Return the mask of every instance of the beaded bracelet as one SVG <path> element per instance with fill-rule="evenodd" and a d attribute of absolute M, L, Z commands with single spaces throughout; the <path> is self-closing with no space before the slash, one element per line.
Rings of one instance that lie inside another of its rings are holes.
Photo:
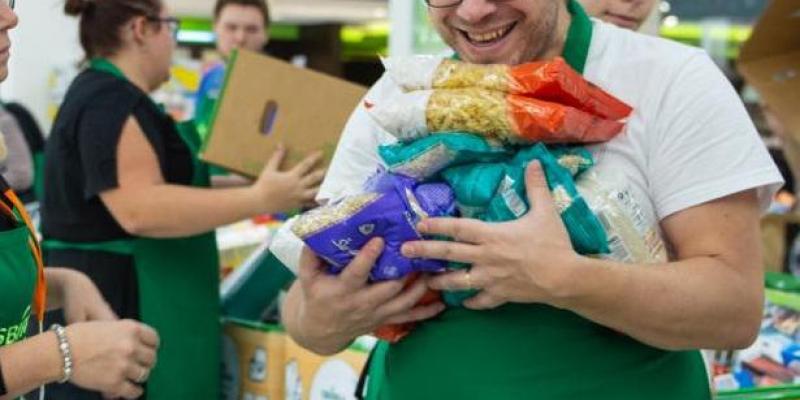
<path fill-rule="evenodd" d="M 63 358 L 63 376 L 59 383 L 65 383 L 71 379 L 73 371 L 73 363 L 70 345 L 67 339 L 65 328 L 57 324 L 53 324 L 50 330 L 54 331 L 57 337 L 59 350 Z"/>

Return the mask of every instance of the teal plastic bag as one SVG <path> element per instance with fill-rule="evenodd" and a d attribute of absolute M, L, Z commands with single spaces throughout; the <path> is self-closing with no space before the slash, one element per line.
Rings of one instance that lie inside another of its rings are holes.
<path fill-rule="evenodd" d="M 541 164 L 558 210 L 569 234 L 573 246 L 579 254 L 605 254 L 609 252 L 606 232 L 601 223 L 576 189 L 575 179 L 594 165 L 592 155 L 584 147 L 570 146 L 547 146 L 541 144 L 525 147 L 513 147 L 496 144 L 474 135 L 459 133 L 443 133 L 429 136 L 414 142 L 383 146 L 378 151 L 390 171 L 407 175 L 421 180 L 446 182 L 454 191 L 461 216 L 491 222 L 504 222 L 519 218 L 529 210 L 525 185 L 525 169 L 530 162 L 538 160 Z M 459 305 L 466 299 L 474 295 L 474 291 L 444 293 L 445 302 L 450 305 Z M 450 264 L 453 269 L 468 268 L 466 264 Z"/>

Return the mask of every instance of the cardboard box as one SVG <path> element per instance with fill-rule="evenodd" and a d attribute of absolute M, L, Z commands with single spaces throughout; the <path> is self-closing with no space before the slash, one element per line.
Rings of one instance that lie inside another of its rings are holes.
<path fill-rule="evenodd" d="M 742 48 L 738 62 L 738 68 L 749 84 L 756 88 L 759 93 L 775 114 L 795 137 L 795 139 L 800 140 L 800 113 L 796 110 L 800 102 L 800 38 L 800 3 L 796 0 L 772 0 L 754 28 L 752 35 Z"/>
<path fill-rule="evenodd" d="M 289 150 L 288 167 L 300 160 L 306 155 L 317 150 L 324 150 L 328 160 L 332 156 L 343 128 L 349 116 L 366 93 L 366 88 L 329 76 L 297 67 L 279 60 L 249 51 L 238 51 L 233 54 L 220 97 L 212 118 L 210 134 L 201 152 L 201 158 L 207 162 L 250 177 L 257 177 L 278 143 L 284 143 Z"/>
<path fill-rule="evenodd" d="M 223 369 L 222 388 L 224 400 L 258 400 L 283 399 L 284 393 L 284 367 L 286 335 L 280 327 L 240 321 L 226 321 L 223 330 Z"/>
<path fill-rule="evenodd" d="M 287 337 L 285 349 L 285 400 L 323 400 L 328 399 L 355 400 L 355 392 L 360 374 L 366 363 L 368 356 L 368 351 L 355 348 L 351 348 L 331 357 L 322 357 L 304 349 Z"/>

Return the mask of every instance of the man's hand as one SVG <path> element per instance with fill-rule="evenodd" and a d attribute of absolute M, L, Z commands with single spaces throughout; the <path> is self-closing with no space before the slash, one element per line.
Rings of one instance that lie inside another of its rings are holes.
<path fill-rule="evenodd" d="M 421 279 L 404 291 L 404 281 L 396 281 L 368 284 L 369 272 L 383 250 L 383 240 L 372 239 L 338 277 L 325 274 L 321 261 L 307 247 L 303 254 L 298 278 L 287 299 L 287 312 L 283 315 L 287 320 L 287 326 L 303 345 L 320 353 L 334 353 L 342 349 L 355 338 L 368 333 L 383 325 L 417 321 L 430 318 L 443 311 L 444 305 L 440 303 L 415 307 L 427 290 L 427 279 Z"/>
<path fill-rule="evenodd" d="M 531 210 L 521 218 L 510 222 L 493 224 L 467 219 L 446 218 L 424 220 L 419 225 L 419 230 L 424 234 L 450 237 L 455 241 L 423 241 L 406 243 L 402 250 L 406 257 L 439 259 L 472 264 L 470 271 L 450 272 L 431 279 L 430 288 L 441 290 L 459 290 L 478 289 L 481 293 L 465 302 L 466 307 L 474 309 L 492 309 L 508 302 L 523 303 L 547 303 L 556 306 L 571 278 L 580 257 L 573 249 L 565 227 L 556 210 L 542 168 L 538 162 L 532 162 L 526 170 L 526 189 Z"/>

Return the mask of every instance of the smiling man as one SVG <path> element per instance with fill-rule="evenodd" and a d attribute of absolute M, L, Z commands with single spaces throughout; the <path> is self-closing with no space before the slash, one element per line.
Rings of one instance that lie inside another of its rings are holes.
<path fill-rule="evenodd" d="M 306 249 L 299 260 L 298 280 L 289 291 L 282 314 L 288 331 L 300 344 L 318 353 L 331 354 L 343 349 L 356 337 L 387 323 L 422 321 L 412 333 L 397 344 L 379 344 L 369 367 L 368 399 L 596 399 L 703 400 L 712 398 L 699 348 L 731 349 L 748 346 L 754 339 L 760 323 L 763 293 L 759 223 L 760 212 L 782 181 L 733 88 L 703 51 L 591 20 L 576 0 L 428 0 L 429 16 L 441 36 L 462 60 L 474 63 L 514 64 L 563 56 L 583 76 L 634 107 L 625 132 L 609 142 L 588 147 L 597 161 L 594 171 L 602 185 L 626 195 L 639 223 L 654 227 L 651 232 L 662 237 L 670 250 L 669 261 L 658 264 L 627 264 L 616 260 L 585 257 L 574 252 L 538 164 L 529 165 L 525 182 L 532 211 L 515 221 L 495 224 L 466 219 L 428 219 L 418 229 L 434 237 L 452 237 L 453 242 L 427 241 L 404 244 L 403 255 L 469 263 L 472 269 L 433 276 L 405 290 L 401 282 L 367 284 L 369 272 L 384 246 L 381 239 L 374 239 L 338 277 L 319 272 L 323 262 Z M 361 105 L 354 111 L 341 139 L 320 194 L 321 201 L 359 192 L 363 183 L 380 164 L 377 147 L 396 140 L 374 124 Z M 446 308 L 441 304 L 415 307 L 428 286 L 439 290 L 479 290 L 462 308 Z M 401 91 L 391 79 L 383 78 L 368 92 L 365 103 L 375 104 Z"/>

